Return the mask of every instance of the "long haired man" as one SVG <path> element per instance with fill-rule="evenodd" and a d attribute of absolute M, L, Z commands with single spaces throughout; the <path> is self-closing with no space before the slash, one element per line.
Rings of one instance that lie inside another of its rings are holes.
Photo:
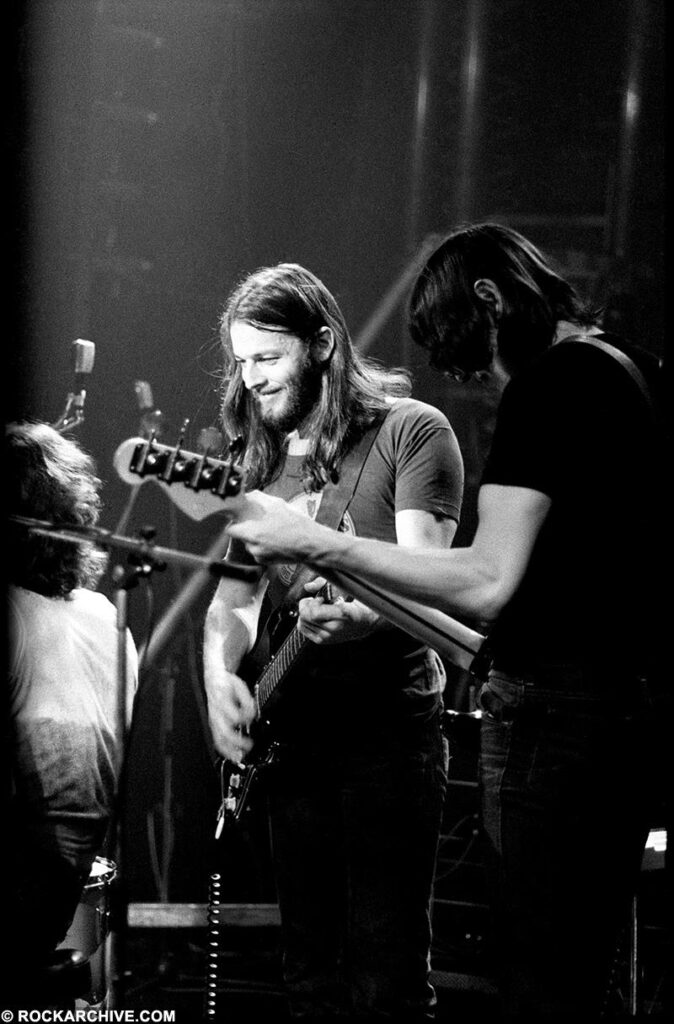
<path fill-rule="evenodd" d="M 443 674 L 438 657 L 359 602 L 324 593 L 320 576 L 300 590 L 298 629 L 309 642 L 284 684 L 275 725 L 282 753 L 268 782 L 273 853 L 284 940 L 284 971 L 291 1013 L 299 1019 L 432 1020 L 436 998 L 429 980 L 430 897 L 446 780 L 445 750 L 440 728 Z M 455 532 L 462 497 L 463 467 L 454 432 L 442 413 L 409 397 L 409 378 L 404 372 L 387 370 L 357 354 L 335 298 L 315 275 L 297 264 L 263 268 L 244 280 L 230 296 L 222 320 L 225 373 L 222 419 L 229 436 L 243 436 L 248 485 L 275 495 L 296 509 L 306 525 L 330 511 L 339 520 L 325 523 L 332 530 L 408 546 L 449 546 Z M 237 674 L 264 618 L 263 595 L 285 595 L 297 582 L 295 560 L 270 568 L 259 587 L 226 579 L 220 583 L 207 615 L 204 642 L 205 679 L 214 744 L 223 757 L 237 763 L 252 747 L 246 730 L 256 715 L 248 684 Z M 232 544 L 230 557 L 245 558 L 241 545 Z M 358 451 L 356 486 L 350 484 Z"/>

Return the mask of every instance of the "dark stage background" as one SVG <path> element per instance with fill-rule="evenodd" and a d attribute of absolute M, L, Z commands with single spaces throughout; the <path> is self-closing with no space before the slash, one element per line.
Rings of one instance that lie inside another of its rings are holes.
<path fill-rule="evenodd" d="M 404 300 L 415 269 L 433 238 L 465 220 L 496 219 L 520 229 L 552 254 L 583 292 L 606 307 L 606 322 L 664 356 L 664 41 L 665 0 L 251 0 L 5 0 L 5 66 L 10 72 L 4 123 L 9 259 L 5 275 L 5 418 L 57 419 L 73 384 L 72 340 L 91 339 L 97 350 L 78 439 L 94 455 L 105 483 L 104 527 L 115 529 L 127 512 L 129 533 L 152 524 L 159 544 L 202 554 L 218 533 L 217 517 L 194 523 L 153 482 L 142 484 L 129 511 L 129 490 L 112 467 L 116 447 L 142 429 L 134 381 L 149 381 L 166 442 L 174 443 L 186 418 L 185 446 L 194 448 L 203 429 L 217 424 L 218 313 L 236 279 L 261 265 L 291 259 L 314 270 L 337 296 L 361 350 L 392 364 L 405 364 L 416 374 L 415 396 L 442 407 L 454 425 L 465 453 L 468 491 L 459 543 L 473 530 L 475 487 L 490 426 L 491 396 L 432 376 L 405 334 Z M 186 615 L 169 618 L 188 577 L 172 567 L 153 577 L 155 621 L 164 627 L 163 640 L 143 675 L 129 760 L 126 874 L 130 899 L 204 900 L 217 791 L 207 751 L 200 669 L 201 625 L 209 593 L 199 592 Z M 229 852 L 231 900 L 273 900 L 261 821 Z M 139 646 L 145 641 L 149 610 L 143 586 L 129 594 L 130 624 Z M 466 708 L 465 679 L 450 671 L 449 703 Z M 471 822 L 470 784 L 449 815 Z M 465 899 L 478 905 L 464 876 L 447 871 Z M 473 751 L 469 737 L 463 774 L 471 783 Z M 102 588 L 113 595 L 110 575 Z"/>

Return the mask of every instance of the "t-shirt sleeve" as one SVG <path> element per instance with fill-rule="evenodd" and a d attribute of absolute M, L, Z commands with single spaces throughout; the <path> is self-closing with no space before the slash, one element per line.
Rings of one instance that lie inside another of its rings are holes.
<path fill-rule="evenodd" d="M 464 477 L 463 461 L 456 436 L 446 416 L 439 409 L 411 399 L 390 412 L 385 444 L 390 445 L 390 454 L 395 464 L 395 511 L 418 510 L 429 512 L 438 517 L 459 519 L 462 501 Z"/>

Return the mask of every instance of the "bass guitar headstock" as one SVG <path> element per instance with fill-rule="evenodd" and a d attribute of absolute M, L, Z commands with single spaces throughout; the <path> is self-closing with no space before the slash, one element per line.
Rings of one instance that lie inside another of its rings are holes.
<path fill-rule="evenodd" d="M 182 435 L 177 445 L 172 446 L 158 442 L 153 434 L 148 438 L 131 438 L 121 443 L 115 452 L 113 463 L 120 478 L 132 486 L 151 479 L 167 488 L 176 483 L 182 485 L 171 492 L 171 496 L 182 510 L 192 517 L 199 520 L 222 510 L 222 500 L 243 495 L 245 472 L 242 465 L 243 445 L 241 438 L 235 439 L 228 445 L 228 459 L 215 458 L 207 452 L 195 453 L 184 449 Z"/>

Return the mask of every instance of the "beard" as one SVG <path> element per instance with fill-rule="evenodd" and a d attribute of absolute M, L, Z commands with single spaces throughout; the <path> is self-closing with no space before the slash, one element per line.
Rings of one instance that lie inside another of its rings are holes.
<path fill-rule="evenodd" d="M 274 432 L 285 435 L 298 428 L 310 415 L 318 403 L 321 387 L 322 373 L 319 366 L 315 365 L 308 356 L 297 377 L 287 382 L 283 391 L 279 392 L 274 404 L 268 407 L 264 399 L 256 393 L 252 395 L 262 422 Z"/>

